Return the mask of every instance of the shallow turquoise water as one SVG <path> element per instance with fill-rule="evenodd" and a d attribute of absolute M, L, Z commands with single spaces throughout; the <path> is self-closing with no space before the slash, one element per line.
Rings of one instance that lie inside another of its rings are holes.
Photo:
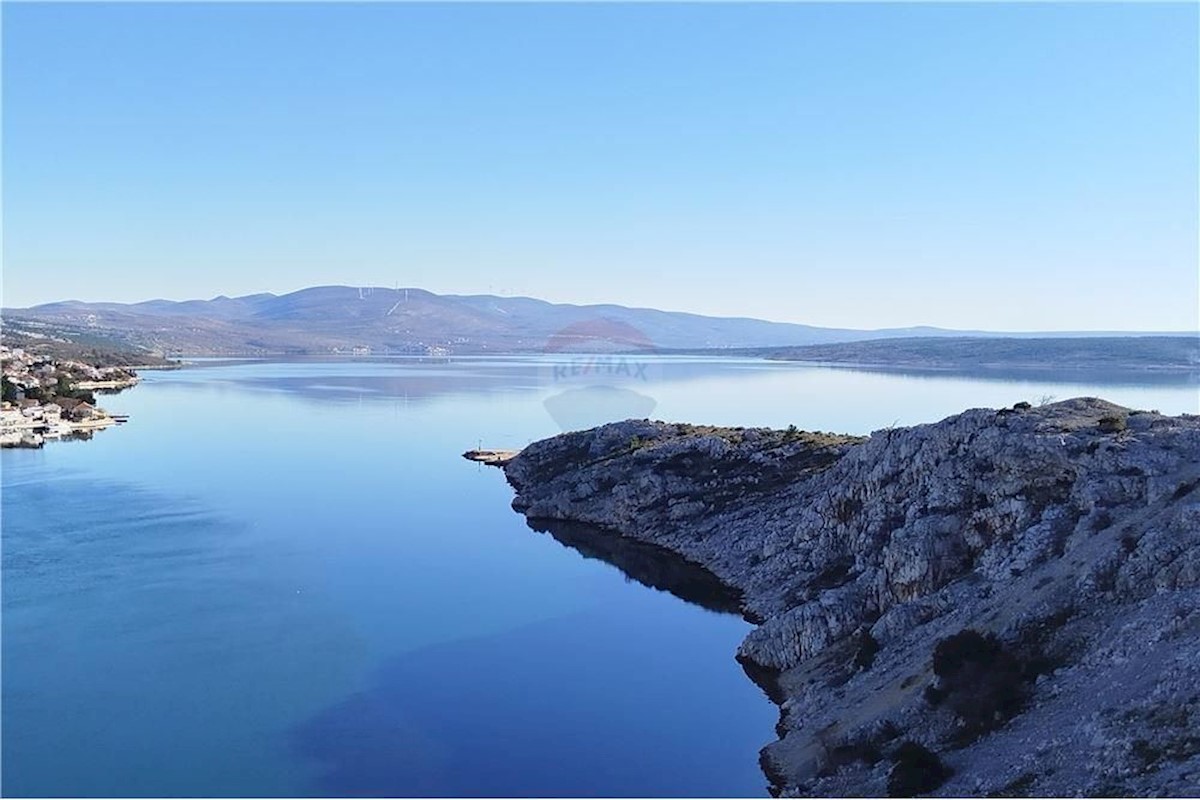
<path fill-rule="evenodd" d="M 473 446 L 517 447 L 571 425 L 650 406 L 652 417 L 723 424 L 761 424 L 854 432 L 933 420 L 969 407 L 1088 394 L 1171 413 L 1198 411 L 1194 379 L 1156 383 L 1099 375 L 1100 384 L 898 375 L 760 362 L 643 358 L 640 377 L 579 368 L 580 360 L 454 359 L 450 361 L 220 363 L 172 373 L 146 373 L 144 384 L 102 403 L 132 421 L 89 440 L 3 453 L 3 792 L 7 795 L 763 795 L 756 751 L 772 737 L 775 711 L 732 659 L 747 624 L 627 580 L 619 571 L 530 530 L 509 508 L 511 493 L 498 471 L 464 462 L 458 454 Z"/>

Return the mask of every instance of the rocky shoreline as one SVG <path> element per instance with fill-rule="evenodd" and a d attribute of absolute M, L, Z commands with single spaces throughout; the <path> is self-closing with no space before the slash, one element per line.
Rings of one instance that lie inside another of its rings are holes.
<path fill-rule="evenodd" d="M 742 613 L 757 625 L 740 647 L 737 658 L 781 707 L 776 741 L 763 749 L 762 763 L 776 793 L 788 796 L 915 795 L 1190 795 L 1200 786 L 1200 417 L 1132 411 L 1092 397 L 1031 408 L 973 409 L 937 423 L 875 432 L 867 438 L 805 432 L 694 426 L 632 420 L 536 442 L 500 464 L 517 493 L 512 505 L 534 524 L 580 523 L 608 530 L 614 544 L 592 547 L 603 557 L 627 538 L 663 548 L 711 572 L 740 599 Z"/>

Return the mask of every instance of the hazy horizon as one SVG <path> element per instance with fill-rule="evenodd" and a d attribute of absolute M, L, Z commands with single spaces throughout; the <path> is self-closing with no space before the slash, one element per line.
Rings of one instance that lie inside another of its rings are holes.
<path fill-rule="evenodd" d="M 423 287 L 366 285 L 359 287 L 351 285 L 326 283 L 285 291 L 268 291 L 244 294 L 219 294 L 206 297 L 148 297 L 137 300 L 86 300 L 78 298 L 64 298 L 26 307 L 18 307 L 2 304 L 0 308 L 14 310 L 61 303 L 108 303 L 132 305 L 163 301 L 168 302 L 211 301 L 223 298 L 235 299 L 257 295 L 283 296 L 300 291 L 325 288 L 369 289 L 375 291 L 431 291 Z M 757 320 L 774 323 L 806 325 L 803 321 L 771 319 L 734 313 L 722 314 L 704 314 L 684 308 L 663 308 L 607 302 L 584 303 L 551 301 L 530 295 L 494 295 L 483 292 L 450 293 L 430 292 L 441 297 L 467 297 L 492 296 L 505 299 L 524 299 L 585 308 L 589 307 L 620 306 L 637 310 L 645 310 L 719 318 Z M 978 332 L 993 334 L 1026 334 L 1087 333 L 1187 335 L 1200 332 L 1198 329 L 1104 329 L 1002 330 L 978 328 L 970 329 L 953 329 L 917 322 L 904 325 L 865 327 L 858 330 L 876 330 L 881 328 L 951 330 L 967 334 Z M 837 326 L 814 326 L 832 328 Z"/>
<path fill-rule="evenodd" d="M 440 294 L 522 296 L 578 305 L 610 304 L 854 329 L 919 326 L 992 331 L 1189 331 L 1200 328 L 1200 201 L 1197 196 L 1197 7 L 1193 5 L 795 5 L 129 4 L 5 4 L 4 11 L 4 307 L 23 307 L 70 298 L 115 302 L 282 293 L 314 285 L 417 286 Z"/>

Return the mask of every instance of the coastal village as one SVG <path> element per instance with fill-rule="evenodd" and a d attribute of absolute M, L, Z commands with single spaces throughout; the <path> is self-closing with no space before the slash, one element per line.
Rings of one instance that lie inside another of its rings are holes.
<path fill-rule="evenodd" d="M 0 369 L 3 391 L 0 403 L 0 448 L 40 448 L 47 440 L 69 438 L 89 438 L 95 431 L 123 422 L 124 417 L 107 413 L 96 405 L 94 391 L 118 391 L 134 385 L 140 380 L 131 369 L 120 367 L 98 367 L 74 360 L 58 360 L 0 344 Z"/>

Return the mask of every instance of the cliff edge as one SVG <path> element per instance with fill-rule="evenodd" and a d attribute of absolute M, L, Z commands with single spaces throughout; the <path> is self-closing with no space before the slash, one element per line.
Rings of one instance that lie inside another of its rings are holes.
<path fill-rule="evenodd" d="M 781 707 L 778 740 L 764 748 L 761 761 L 777 792 L 786 795 L 1190 795 L 1200 789 L 1200 417 L 1133 411 L 1092 397 L 1033 408 L 972 409 L 937 423 L 878 431 L 866 438 L 807 432 L 711 427 L 630 420 L 532 443 L 502 467 L 517 493 L 512 505 L 532 520 L 571 520 L 665 548 L 711 571 L 742 597 L 743 612 L 755 625 L 737 656 Z"/>

